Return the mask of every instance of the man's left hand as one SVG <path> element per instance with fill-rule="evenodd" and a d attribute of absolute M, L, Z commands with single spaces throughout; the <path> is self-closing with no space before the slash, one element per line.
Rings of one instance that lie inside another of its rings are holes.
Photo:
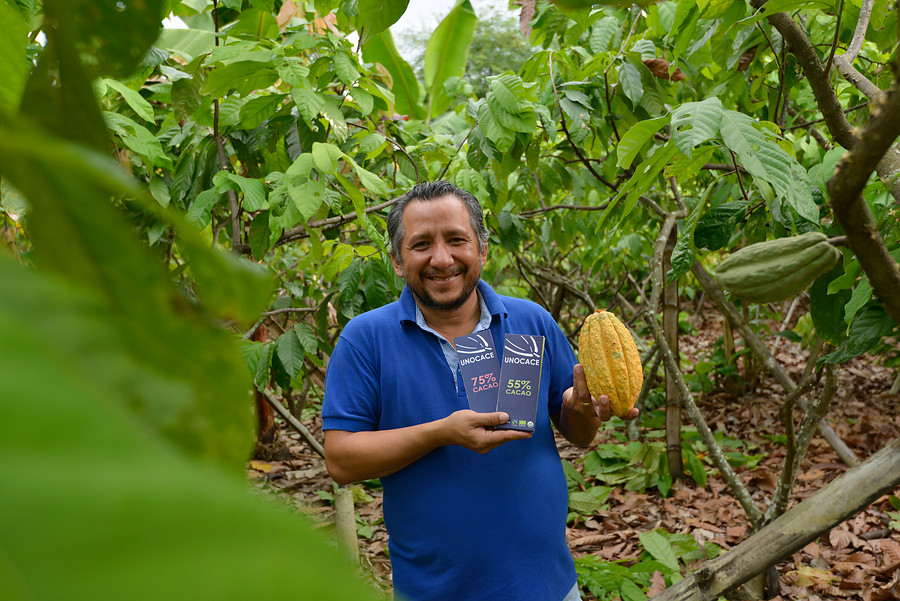
<path fill-rule="evenodd" d="M 601 395 L 597 398 L 593 397 L 589 392 L 582 364 L 576 364 L 573 370 L 573 387 L 564 392 L 563 403 L 566 409 L 586 417 L 598 417 L 602 421 L 608 421 L 612 415 L 609 399 L 607 395 Z M 633 407 L 623 419 L 630 420 L 636 419 L 640 411 Z"/>

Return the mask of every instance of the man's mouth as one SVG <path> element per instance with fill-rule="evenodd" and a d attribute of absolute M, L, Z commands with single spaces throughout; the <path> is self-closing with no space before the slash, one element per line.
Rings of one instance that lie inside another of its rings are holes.
<path fill-rule="evenodd" d="M 449 281 L 462 274 L 459 272 L 448 274 L 445 275 L 431 274 L 424 276 L 428 279 L 437 282 L 445 282 Z"/>

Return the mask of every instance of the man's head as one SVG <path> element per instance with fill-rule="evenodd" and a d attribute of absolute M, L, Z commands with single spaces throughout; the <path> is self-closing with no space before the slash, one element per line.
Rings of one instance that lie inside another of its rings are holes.
<path fill-rule="evenodd" d="M 477 285 L 486 257 L 488 233 L 484 225 L 482 208 L 472 194 L 444 181 L 416 185 L 393 206 L 388 218 L 388 231 L 391 242 L 391 257 L 397 275 L 404 278 L 421 306 L 438 311 L 453 311 L 465 305 Z"/>
<path fill-rule="evenodd" d="M 479 243 L 479 252 L 487 244 L 489 233 L 484 224 L 483 209 L 474 195 L 445 180 L 432 181 L 417 184 L 394 204 L 387 219 L 387 228 L 390 240 L 392 255 L 395 255 L 405 233 L 402 217 L 407 205 L 414 200 L 428 201 L 452 194 L 462 201 L 469 214 L 470 221 Z"/>

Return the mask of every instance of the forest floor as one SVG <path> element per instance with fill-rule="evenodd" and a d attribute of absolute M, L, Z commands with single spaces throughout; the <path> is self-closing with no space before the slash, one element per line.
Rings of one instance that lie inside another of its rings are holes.
<path fill-rule="evenodd" d="M 592 555 L 609 560 L 637 559 L 642 553 L 638 535 L 657 529 L 690 535 L 697 541 L 729 549 L 750 535 L 749 521 L 717 471 L 711 468 L 706 487 L 697 486 L 690 478 L 674 485 L 665 498 L 654 487 L 642 492 L 627 491 L 620 484 L 607 498 L 607 507 L 595 516 L 579 516 L 569 523 L 567 536 L 574 558 Z M 844 599 L 854 601 L 886 601 L 900 598 L 900 527 L 897 512 L 886 495 L 778 565 L 780 595 L 773 599 Z M 737 395 L 719 390 L 695 396 L 709 426 L 726 437 L 739 439 L 763 457 L 756 465 L 736 470 L 764 512 L 781 472 L 786 447 L 777 440 L 785 434 L 780 414 L 786 393 L 769 379 L 764 379 L 751 391 Z M 888 394 L 896 372 L 863 357 L 841 365 L 838 391 L 825 420 L 862 461 L 900 435 L 900 395 Z M 280 424 L 279 436 L 291 455 L 276 461 L 253 460 L 246 467 L 252 485 L 284 497 L 321 528 L 333 528 L 332 483 L 319 456 L 295 431 Z M 391 573 L 387 550 L 387 534 L 381 520 L 381 497 L 379 488 L 355 485 L 361 564 L 379 590 L 390 591 Z M 789 506 L 794 506 L 848 469 L 822 437 L 815 435 L 801 466 Z M 681 338 L 682 354 L 694 360 L 708 356 L 719 333 L 716 323 L 704 322 L 698 333 Z M 807 352 L 789 340 L 780 340 L 777 358 L 799 382 Z M 591 450 L 574 447 L 558 437 L 559 454 L 581 470 L 580 460 Z M 314 411 L 303 423 L 321 440 L 321 421 Z M 611 432 L 603 429 L 594 444 L 617 443 Z M 691 562 L 683 573 L 696 569 L 700 562 Z M 658 593 L 664 585 L 654 584 L 649 593 Z M 585 601 L 596 599 L 584 590 Z M 803 416 L 796 411 L 796 424 Z"/>

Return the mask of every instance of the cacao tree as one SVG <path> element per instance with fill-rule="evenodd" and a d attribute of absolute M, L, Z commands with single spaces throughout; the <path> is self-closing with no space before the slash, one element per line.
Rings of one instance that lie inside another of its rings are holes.
<path fill-rule="evenodd" d="M 143 377 L 103 379 L 147 427 L 188 453 L 231 464 L 248 451 L 248 424 L 238 425 L 242 366 L 259 391 L 275 391 L 296 413 L 319 397 L 325 365 L 342 324 L 359 313 L 394 300 L 401 287 L 388 258 L 383 219 L 394 200 L 415 182 L 447 178 L 481 198 L 493 239 L 484 277 L 502 293 L 532 297 L 549 309 L 575 344 L 583 318 L 598 307 L 615 311 L 634 332 L 652 383 L 657 361 L 665 364 L 670 413 L 670 473 L 675 473 L 681 447 L 680 406 L 703 436 L 713 462 L 728 480 L 754 528 L 761 528 L 785 509 L 799 461 L 817 426 L 835 448 L 841 444 L 823 422 L 841 362 L 881 349 L 895 335 L 898 318 L 898 119 L 896 83 L 898 13 L 895 4 L 868 0 L 681 0 L 652 3 L 515 1 L 508 6 L 533 50 L 521 68 L 492 76 L 481 93 L 462 80 L 478 16 L 468 0 L 460 0 L 432 35 L 420 69 L 401 58 L 389 29 L 407 8 L 401 0 L 159 0 L 117 3 L 4 0 L 0 5 L 4 36 L 0 202 L 5 245 L 18 262 L 97 293 L 80 302 L 108 307 L 115 325 L 110 333 L 144 371 L 180 374 L 142 389 Z M 678 291 L 713 301 L 739 336 L 741 346 L 806 413 L 801 424 L 785 421 L 789 453 L 779 488 L 763 508 L 750 498 L 696 407 L 689 374 L 677 355 Z M 725 294 L 709 275 L 728 254 L 754 243 L 820 232 L 842 252 L 838 263 L 804 291 L 810 308 L 800 319 L 810 352 L 807 374 L 798 382 L 773 358 L 756 315 L 778 316 L 782 306 L 752 303 Z M 204 349 L 236 346 L 243 364 L 205 354 Z M 186 26 L 159 31 L 160 18 L 170 13 Z M 674 313 L 661 321 L 664 287 Z M 880 355 L 896 362 L 896 349 Z"/>

